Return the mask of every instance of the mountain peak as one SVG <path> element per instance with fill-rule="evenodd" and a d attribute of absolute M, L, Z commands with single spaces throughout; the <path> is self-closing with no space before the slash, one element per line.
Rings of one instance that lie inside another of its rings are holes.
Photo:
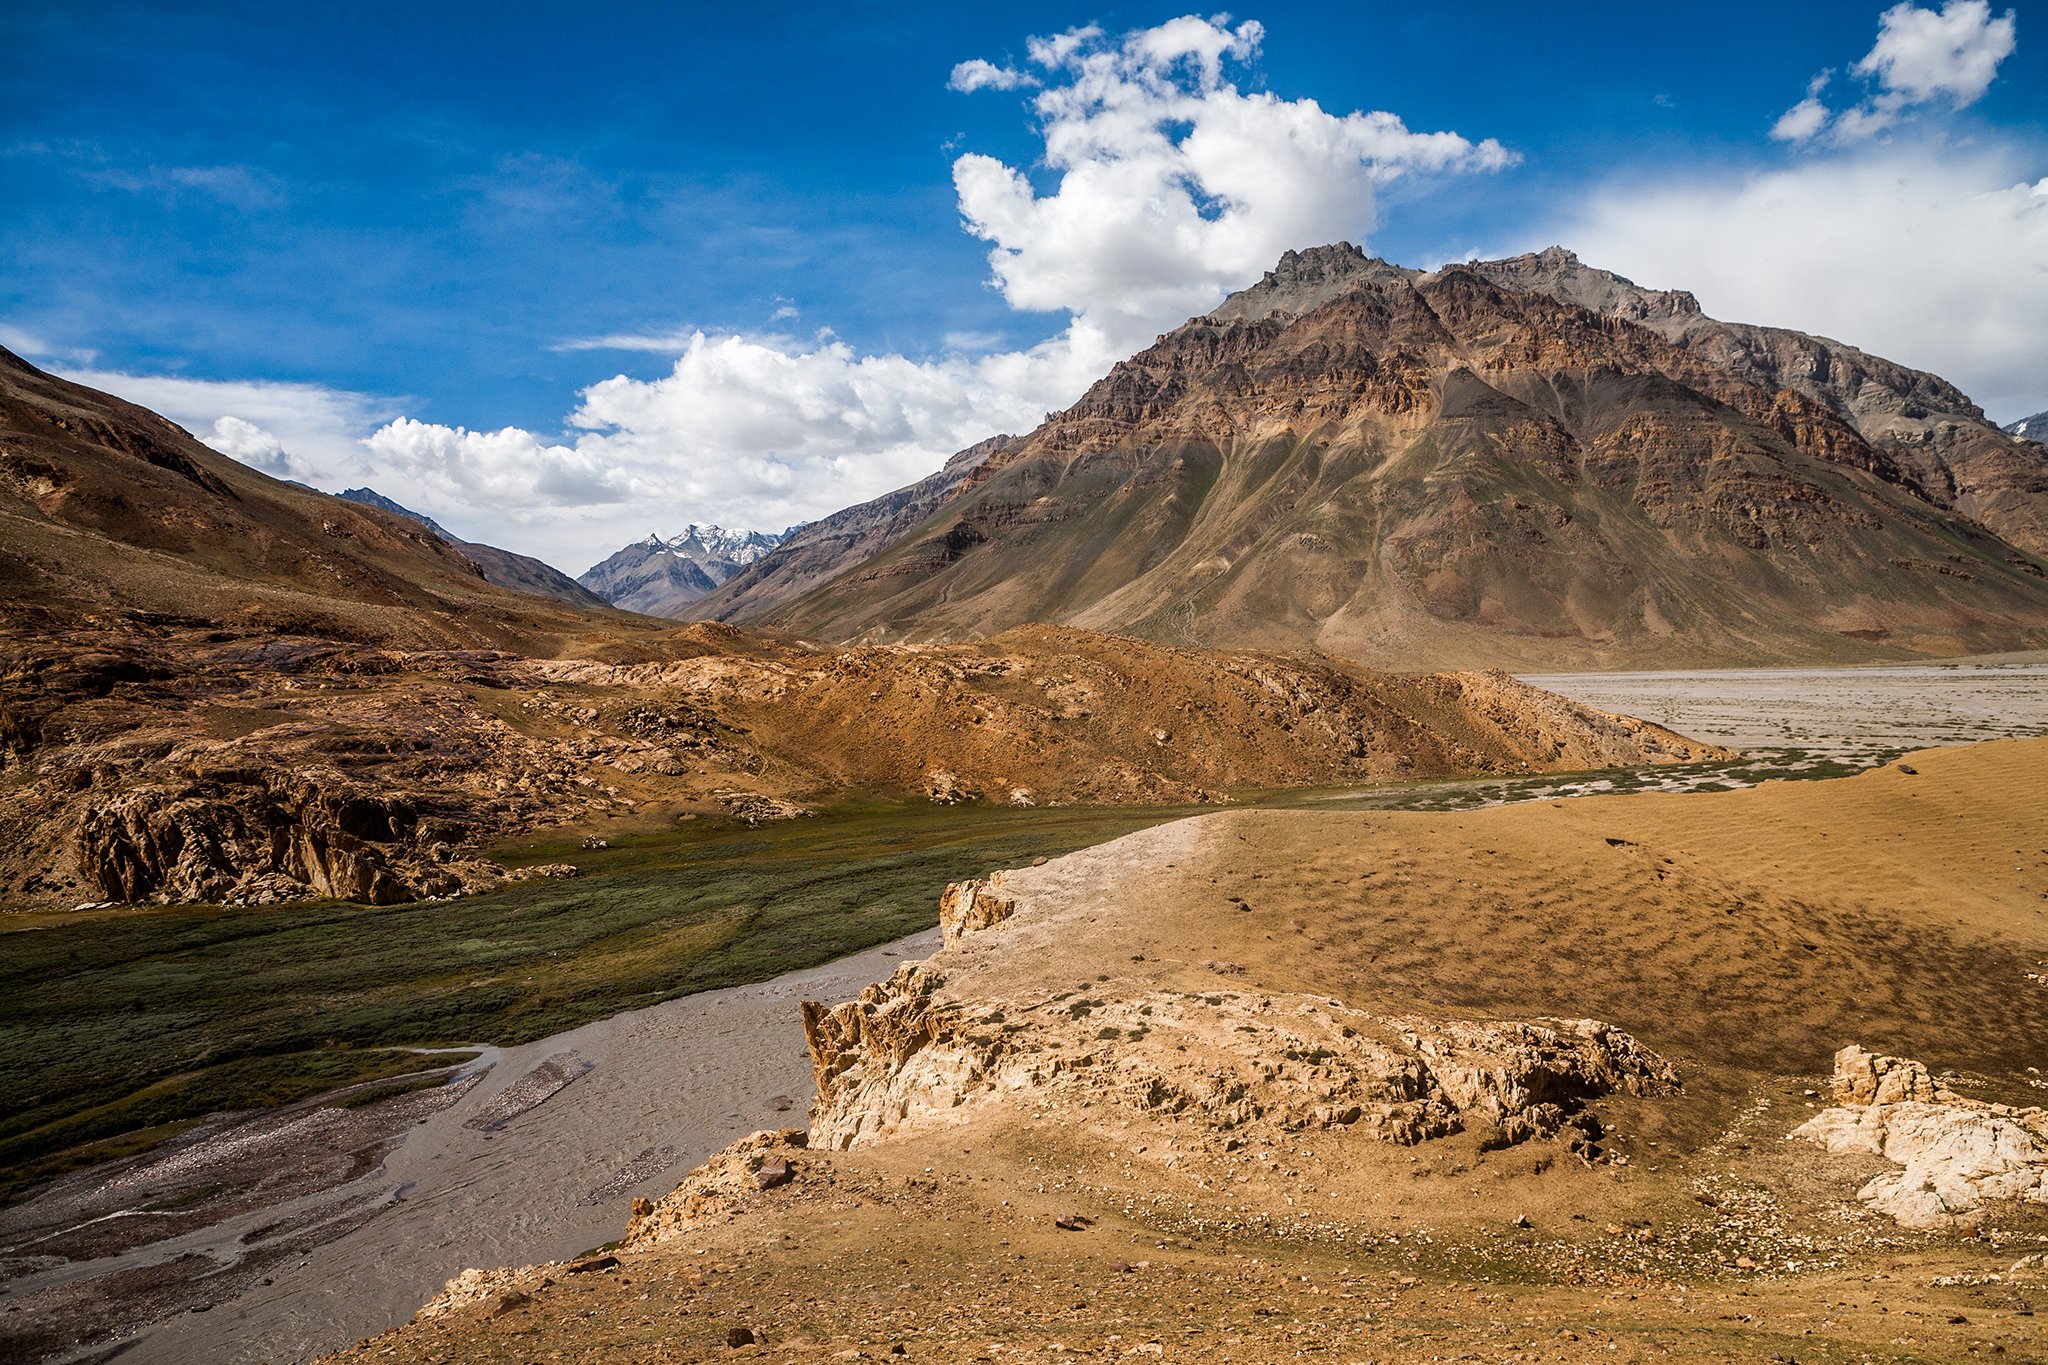
<path fill-rule="evenodd" d="M 1258 283 L 1233 294 L 1207 316 L 1216 321 L 1251 321 L 1282 314 L 1297 316 L 1307 313 L 1358 287 L 1374 283 L 1411 282 L 1422 274 L 1372 256 L 1348 241 L 1297 250 L 1288 250 Z"/>
<path fill-rule="evenodd" d="M 651 615 L 676 617 L 687 606 L 739 571 L 764 557 L 791 534 L 729 529 L 710 523 L 689 522 L 681 534 L 665 537 L 655 530 L 587 571 L 576 581 L 612 604 Z"/>
<path fill-rule="evenodd" d="M 1584 264 L 1575 253 L 1557 244 L 1541 250 L 1499 260 L 1461 262 L 1446 266 L 1442 273 L 1462 268 L 1501 285 L 1523 292 L 1544 293 L 1601 314 L 1642 322 L 1654 320 L 1688 321 L 1704 316 L 1695 295 L 1685 290 L 1649 290 L 1620 274 Z"/>

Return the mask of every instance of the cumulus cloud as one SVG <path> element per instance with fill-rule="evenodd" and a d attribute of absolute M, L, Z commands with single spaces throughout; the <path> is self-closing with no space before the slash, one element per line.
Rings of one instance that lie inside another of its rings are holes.
<path fill-rule="evenodd" d="M 1474 142 L 1455 132 L 1415 132 L 1387 111 L 1330 114 L 1312 99 L 1286 100 L 1266 92 L 1243 92 L 1230 78 L 1232 68 L 1254 59 L 1265 34 L 1259 24 L 1187 17 L 1113 38 L 1092 27 L 1031 41 L 1028 49 L 1046 84 L 1033 101 L 1045 143 L 1045 165 L 1059 177 L 1051 192 L 1039 193 L 1025 170 L 973 152 L 955 160 L 954 181 L 966 227 L 991 244 L 990 263 L 996 285 L 1016 309 L 1071 313 L 1079 329 L 1121 354 L 1256 277 L 1288 248 L 1366 235 L 1375 221 L 1374 187 L 1407 173 L 1489 171 L 1511 165 L 1516 158 L 1492 138 Z"/>
<path fill-rule="evenodd" d="M 1899 123 L 1908 112 L 1938 102 L 1960 110 L 1981 98 L 1996 76 L 1999 65 L 2017 48 L 2016 12 L 1994 15 L 1988 0 L 1945 0 L 1939 11 L 1899 2 L 1881 14 L 1875 46 L 1850 69 L 1869 84 L 1870 94 L 1859 103 L 1836 112 L 1819 98 L 1832 73 L 1823 71 L 1809 87 L 1806 98 L 1786 111 L 1771 129 L 1773 138 L 1804 145 L 1826 135 L 1838 145 L 1864 140 Z"/>
<path fill-rule="evenodd" d="M 653 525 L 682 517 L 773 530 L 822 515 L 924 476 L 950 453 L 1002 430 L 1027 430 L 1044 416 L 1047 394 L 1077 394 L 1096 373 L 1077 369 L 1076 351 L 1063 339 L 1026 351 L 933 360 L 863 354 L 828 336 L 813 340 L 692 334 L 668 373 L 651 381 L 619 376 L 588 387 L 566 423 L 572 434 L 554 442 L 517 428 L 480 432 L 401 418 L 372 433 L 365 444 L 383 479 L 414 489 L 429 507 L 488 508 L 515 542 L 578 569 Z"/>
<path fill-rule="evenodd" d="M 618 503 L 655 489 L 637 486 L 632 473 L 603 458 L 601 451 L 545 442 L 528 431 L 510 427 L 487 433 L 401 418 L 378 429 L 364 443 L 377 463 L 459 503 L 483 503 L 516 509 L 533 503 L 584 505 Z"/>
<path fill-rule="evenodd" d="M 615 349 L 675 355 L 671 371 L 651 380 L 621 375 L 586 388 L 557 439 L 513 428 L 488 433 L 406 419 L 385 424 L 366 443 L 372 461 L 439 507 L 485 506 L 510 529 L 507 538 L 571 566 L 597 558 L 657 521 L 704 520 L 766 530 L 819 516 L 926 475 L 953 452 L 1001 431 L 1026 432 L 1122 358 L 1267 270 L 1287 248 L 1365 237 L 1375 224 L 1374 187 L 1406 174 L 1496 171 L 1515 160 L 1496 140 L 1413 130 L 1390 112 L 1330 113 L 1313 101 L 1240 91 L 1233 74 L 1257 55 L 1262 27 L 1189 17 L 1114 37 L 1093 26 L 1028 40 L 1031 73 L 974 58 L 953 68 L 951 88 L 968 92 L 1028 89 L 1054 183 L 1041 193 L 1024 170 L 972 152 L 955 160 L 954 182 L 965 227 L 990 244 L 991 281 L 1014 309 L 1065 316 L 1056 334 L 1028 349 L 981 354 L 959 337 L 937 358 L 861 353 L 825 332 L 810 340 L 689 330 L 617 334 L 562 343 L 565 350 Z"/>
<path fill-rule="evenodd" d="M 958 63 L 952 70 L 948 87 L 956 92 L 971 93 L 983 89 L 1012 90 L 1039 85 L 1038 81 L 1030 75 L 1009 67 L 1001 67 L 984 59 L 977 58 Z"/>
<path fill-rule="evenodd" d="M 1984 147 L 1970 153 L 1932 144 L 1914 147 L 1866 147 L 1732 180 L 1713 178 L 1610 186 L 1543 238 L 1571 242 L 1585 259 L 1649 284 L 1692 289 L 1710 313 L 1733 320 L 1773 324 L 1833 336 L 1878 354 L 1943 374 L 1996 415 L 2017 416 L 2037 409 L 2045 397 L 2039 359 L 2048 353 L 2048 180 L 2014 153 Z"/>
<path fill-rule="evenodd" d="M 281 441 L 272 433 L 244 419 L 231 415 L 224 415 L 215 419 L 210 430 L 198 434 L 200 439 L 210 447 L 243 463 L 281 477 L 296 477 L 305 472 L 286 451 Z"/>

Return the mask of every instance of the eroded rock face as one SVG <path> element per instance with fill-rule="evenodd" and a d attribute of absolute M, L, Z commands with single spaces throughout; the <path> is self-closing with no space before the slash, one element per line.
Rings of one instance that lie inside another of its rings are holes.
<path fill-rule="evenodd" d="M 1820 1144 L 1833 1152 L 1879 1154 L 1903 1168 L 1868 1181 L 1858 1198 L 1910 1228 L 1942 1228 L 1990 1201 L 2009 1199 L 2048 1204 L 2048 1111 L 1973 1101 L 1938 1085 L 1920 1062 L 1870 1054 L 1853 1043 L 1835 1055 L 1834 1091 L 1841 1103 L 1818 1114 L 1791 1134 Z"/>
<path fill-rule="evenodd" d="M 1447 1021 L 1376 1016 L 1312 997 L 1232 991 L 1196 993 L 1150 991 L 1114 999 L 1067 993 L 1030 1001 L 955 1001 L 938 996 L 944 979 L 926 964 L 908 964 L 852 1002 L 830 1009 L 806 1002 L 804 1020 L 820 1093 L 811 1115 L 813 1142 L 841 1151 L 903 1129 L 945 1122 L 949 1113 L 1012 1093 L 1107 1103 L 1167 1116 L 1215 1134 L 1250 1128 L 1289 1131 L 1356 1126 L 1392 1143 L 1411 1144 L 1472 1128 L 1497 1147 L 1573 1129 L 1576 1143 L 1590 1148 L 1601 1131 L 1584 1106 L 1604 1094 L 1666 1094 L 1680 1083 L 1669 1065 L 1623 1032 L 1591 1020 Z"/>
<path fill-rule="evenodd" d="M 262 903 L 319 895 L 381 906 L 454 893 L 497 881 L 502 874 L 487 864 L 453 860 L 447 840 L 463 833 L 425 821 L 406 799 L 321 784 L 303 775 L 271 771 L 210 773 L 194 780 L 121 792 L 88 807 L 77 835 L 79 864 L 107 898 L 122 901 L 242 901 Z"/>
<path fill-rule="evenodd" d="M 993 927 L 1010 917 L 1016 908 L 1014 899 L 1004 894 L 1000 888 L 1004 877 L 1000 871 L 989 878 L 949 884 L 941 895 L 939 917 L 944 942 L 950 943 L 963 936 Z"/>

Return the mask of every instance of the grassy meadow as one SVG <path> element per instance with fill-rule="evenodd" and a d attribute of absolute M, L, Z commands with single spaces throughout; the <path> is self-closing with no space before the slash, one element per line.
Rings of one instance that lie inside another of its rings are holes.
<path fill-rule="evenodd" d="M 582 870 L 576 879 L 536 879 L 472 898 L 382 908 L 324 901 L 265 907 L 139 907 L 97 914 L 6 916 L 0 934 L 0 1197 L 67 1169 L 142 1149 L 209 1113 L 286 1104 L 351 1083 L 415 1073 L 429 1062 L 407 1047 L 524 1042 L 639 1006 L 826 962 L 936 924 L 937 895 L 947 882 L 1087 846 L 1188 812 L 1176 809 L 1005 809 L 867 804 L 754 828 L 708 819 L 586 851 L 577 837 L 536 840 L 494 851 L 509 866 L 570 861 Z"/>

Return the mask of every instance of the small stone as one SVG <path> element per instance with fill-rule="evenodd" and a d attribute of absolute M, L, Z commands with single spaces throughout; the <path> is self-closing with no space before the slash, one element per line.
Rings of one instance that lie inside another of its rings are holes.
<path fill-rule="evenodd" d="M 736 1326 L 728 1329 L 726 1336 L 726 1344 L 729 1349 L 735 1349 L 756 1343 L 756 1337 L 752 1330 L 744 1326 Z"/>
<path fill-rule="evenodd" d="M 1054 1220 L 1055 1226 L 1062 1230 L 1078 1232 L 1085 1230 L 1090 1220 L 1079 1214 L 1068 1213 L 1059 1215 Z"/>
<path fill-rule="evenodd" d="M 764 1159 L 756 1174 L 756 1180 L 759 1188 L 764 1191 L 771 1190 L 790 1183 L 795 1179 L 795 1169 L 787 1159 L 780 1157 L 770 1157 Z"/>
<path fill-rule="evenodd" d="M 492 1302 L 488 1311 L 488 1316 L 496 1317 L 530 1303 L 532 1298 L 527 1294 L 517 1289 L 509 1289 L 498 1295 Z"/>
<path fill-rule="evenodd" d="M 1520 1229 L 1529 1229 L 1533 1227 L 1531 1220 L 1525 1215 L 1520 1215 L 1512 1220 L 1511 1226 Z"/>

